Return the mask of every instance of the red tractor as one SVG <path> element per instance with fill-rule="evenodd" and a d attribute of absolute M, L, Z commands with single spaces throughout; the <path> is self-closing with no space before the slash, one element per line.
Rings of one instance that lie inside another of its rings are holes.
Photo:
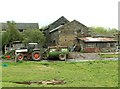
<path fill-rule="evenodd" d="M 32 60 L 30 59 L 37 61 L 42 59 L 42 52 L 41 54 L 40 50 L 38 46 L 38 43 L 30 43 L 26 46 L 28 47 L 23 47 L 19 49 L 15 50 L 16 57 L 16 61 L 21 61 L 26 58 L 28 60 Z"/>

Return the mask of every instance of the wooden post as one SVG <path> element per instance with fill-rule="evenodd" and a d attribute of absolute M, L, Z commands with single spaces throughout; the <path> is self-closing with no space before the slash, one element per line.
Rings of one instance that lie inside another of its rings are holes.
<path fill-rule="evenodd" d="M 18 55 L 15 51 L 15 62 L 17 62 L 17 58 L 19 54 Z"/>

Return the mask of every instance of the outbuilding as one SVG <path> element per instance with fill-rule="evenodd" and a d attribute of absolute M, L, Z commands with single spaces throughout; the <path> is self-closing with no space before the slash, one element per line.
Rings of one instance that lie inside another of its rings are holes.
<path fill-rule="evenodd" d="M 104 38 L 98 37 L 99 38 L 87 37 L 84 37 L 80 38 L 76 38 L 75 42 L 81 46 L 81 51 L 88 52 L 112 52 L 116 51 L 116 46 L 117 40 L 116 40 L 113 38 L 106 38 L 102 37 Z"/>

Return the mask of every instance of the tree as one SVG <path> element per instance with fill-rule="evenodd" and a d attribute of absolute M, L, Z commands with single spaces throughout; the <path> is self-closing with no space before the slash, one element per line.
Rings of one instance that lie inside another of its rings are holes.
<path fill-rule="evenodd" d="M 3 32 L 1 33 L 2 37 L 2 46 L 9 44 L 9 37 L 8 32 Z"/>
<path fill-rule="evenodd" d="M 90 32 L 92 36 L 96 35 L 105 36 L 114 36 L 118 31 L 118 30 L 114 28 L 110 29 L 111 28 L 98 27 L 91 27 L 90 30 Z"/>
<path fill-rule="evenodd" d="M 8 40 L 9 38 L 9 42 L 17 41 L 21 41 L 22 39 L 21 35 L 19 31 L 17 29 L 16 23 L 13 21 L 9 22 L 11 21 L 8 21 L 7 24 L 8 25 L 7 34 L 9 36 Z"/>
<path fill-rule="evenodd" d="M 2 32 L 0 32 L 0 51 L 2 51 Z"/>
<path fill-rule="evenodd" d="M 40 29 L 41 32 L 42 30 L 42 32 L 48 28 L 47 24 L 46 26 L 42 26 Z"/>
<path fill-rule="evenodd" d="M 40 29 L 34 29 L 36 30 L 32 29 L 34 30 L 27 30 L 23 33 L 23 37 L 24 37 L 23 43 L 27 44 L 30 43 L 34 43 L 32 42 L 36 43 L 41 44 L 39 45 L 43 46 L 45 42 L 45 38 L 43 33 L 40 31 L 38 30 Z"/>
<path fill-rule="evenodd" d="M 22 36 L 18 30 L 17 31 L 16 23 L 13 21 L 9 21 L 7 22 L 8 28 L 5 30 L 7 31 L 2 34 L 2 41 L 3 45 L 6 45 L 12 43 L 10 42 L 18 41 L 22 41 Z"/>
<path fill-rule="evenodd" d="M 13 21 L 8 21 L 7 23 L 8 29 L 7 27 L 6 32 L 2 32 L 2 50 L 4 51 L 5 44 L 6 45 L 13 43 L 11 42 L 18 41 L 22 41 L 22 39 L 23 39 L 21 34 L 18 30 L 16 26 L 16 23 Z M 4 53 L 4 52 L 3 51 L 3 53 Z"/>

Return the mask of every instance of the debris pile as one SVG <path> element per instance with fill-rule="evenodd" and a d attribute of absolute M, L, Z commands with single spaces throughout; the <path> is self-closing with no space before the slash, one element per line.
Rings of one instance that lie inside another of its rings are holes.
<path fill-rule="evenodd" d="M 41 81 L 34 81 L 22 82 L 15 82 L 13 83 L 22 84 L 30 85 L 33 84 L 38 84 L 51 85 L 64 84 L 65 84 L 64 80 L 59 80 L 53 79 L 55 80 L 51 80 Z"/>

